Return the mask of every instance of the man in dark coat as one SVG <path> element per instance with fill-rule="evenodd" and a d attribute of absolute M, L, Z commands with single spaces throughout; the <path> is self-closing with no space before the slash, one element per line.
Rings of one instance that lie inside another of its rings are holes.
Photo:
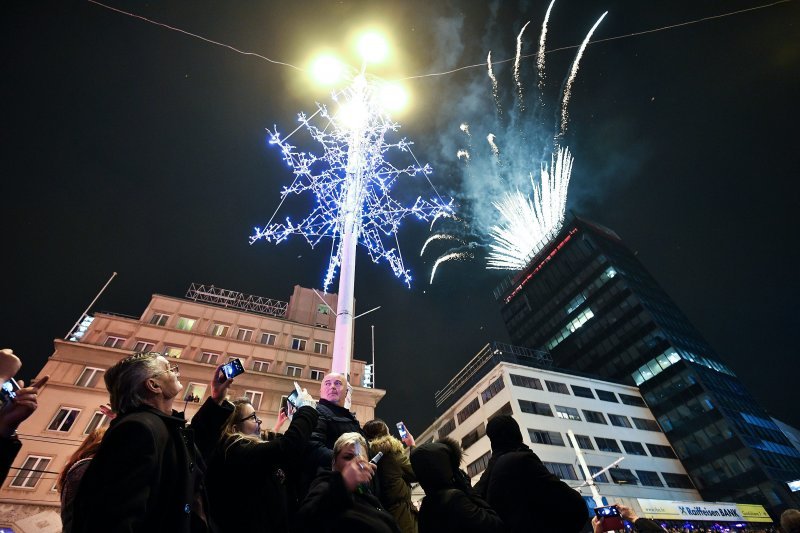
<path fill-rule="evenodd" d="M 510 415 L 499 415 L 488 422 L 486 432 L 492 445 L 492 457 L 475 488 L 499 514 L 510 532 L 530 531 L 532 527 L 538 532 L 568 533 L 581 531 L 588 518 L 588 510 L 581 495 L 548 471 L 539 458 L 523 441 L 518 423 Z"/>
<path fill-rule="evenodd" d="M 417 479 L 425 492 L 418 518 L 419 533 L 437 533 L 447 531 L 455 531 L 467 533 L 487 533 L 507 531 L 498 515 L 474 490 L 470 485 L 468 475 L 459 469 L 463 452 L 457 442 L 449 438 L 444 438 L 437 442 L 424 444 L 412 450 L 410 460 Z"/>
<path fill-rule="evenodd" d="M 122 360 L 107 371 L 105 377 L 112 408 L 118 415 L 112 422 L 97 453 L 84 474 L 74 502 L 73 532 L 140 532 L 168 531 L 172 532 L 215 531 L 207 516 L 208 504 L 202 480 L 204 465 L 201 450 L 210 452 L 231 409 L 221 404 L 231 380 L 219 381 L 220 367 L 211 383 L 212 395 L 195 415 L 192 428 L 186 428 L 183 414 L 172 410 L 172 403 L 182 390 L 177 367 L 158 353 L 140 353 Z"/>

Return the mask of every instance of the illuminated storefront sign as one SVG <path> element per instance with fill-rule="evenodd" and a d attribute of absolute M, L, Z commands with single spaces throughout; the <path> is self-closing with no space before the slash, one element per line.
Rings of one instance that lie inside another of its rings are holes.
<path fill-rule="evenodd" d="M 642 499 L 637 499 L 644 517 L 659 520 L 687 520 L 710 521 L 755 522 L 773 522 L 762 505 L 749 504 L 692 502 Z"/>

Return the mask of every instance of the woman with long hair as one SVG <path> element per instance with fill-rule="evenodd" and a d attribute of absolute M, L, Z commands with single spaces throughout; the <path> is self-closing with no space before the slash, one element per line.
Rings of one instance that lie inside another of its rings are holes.
<path fill-rule="evenodd" d="M 300 464 L 306 445 L 316 424 L 318 416 L 314 401 L 305 390 L 297 398 L 298 408 L 286 433 L 270 441 L 261 440 L 261 422 L 249 398 L 233 400 L 234 409 L 224 426 L 220 441 L 209 465 L 207 477 L 210 502 L 214 521 L 221 531 L 278 531 L 285 532 L 289 530 L 290 517 L 297 505 L 292 481 L 293 473 L 300 471 Z M 233 490 L 235 489 L 235 506 L 231 505 Z"/>
<path fill-rule="evenodd" d="M 56 483 L 56 488 L 61 492 L 61 514 L 63 533 L 70 533 L 72 524 L 72 504 L 81 479 L 92 458 L 97 452 L 100 446 L 102 438 L 106 431 L 105 426 L 94 430 L 87 436 L 70 458 L 61 472 Z"/>

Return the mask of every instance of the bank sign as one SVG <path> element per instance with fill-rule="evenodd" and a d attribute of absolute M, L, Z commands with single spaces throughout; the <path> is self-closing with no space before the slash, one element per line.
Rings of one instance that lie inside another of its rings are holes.
<path fill-rule="evenodd" d="M 738 522 L 766 522 L 771 523 L 772 521 L 765 509 L 761 505 L 726 503 L 691 502 L 642 499 L 637 499 L 643 516 L 652 519 L 675 520 L 715 521 Z"/>

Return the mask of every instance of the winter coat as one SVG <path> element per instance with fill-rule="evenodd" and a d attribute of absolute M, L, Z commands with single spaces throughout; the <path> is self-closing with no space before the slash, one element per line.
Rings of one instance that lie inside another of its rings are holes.
<path fill-rule="evenodd" d="M 502 532 L 505 528 L 499 516 L 471 487 L 467 475 L 458 469 L 461 459 L 462 452 L 458 443 L 447 437 L 437 442 L 424 444 L 412 450 L 410 458 L 413 469 L 426 495 L 422 502 L 418 518 L 419 533 L 435 533 L 450 531 L 483 533 Z"/>
<path fill-rule="evenodd" d="M 320 469 L 319 474 L 312 484 L 308 493 L 297 514 L 297 531 L 319 533 L 401 533 L 393 517 L 381 507 L 379 500 L 368 491 L 349 493 L 339 472 Z"/>
<path fill-rule="evenodd" d="M 306 445 L 319 416 L 314 408 L 306 406 L 300 408 L 294 415 L 291 423 L 285 434 L 271 441 L 256 441 L 244 438 L 228 437 L 218 444 L 216 451 L 210 461 L 207 476 L 207 484 L 213 519 L 220 531 L 285 532 L 289 531 L 289 517 L 297 508 L 294 491 L 286 472 L 298 472 Z M 237 503 L 235 512 L 230 512 L 229 503 L 233 500 Z"/>
<path fill-rule="evenodd" d="M 15 435 L 10 437 L 4 437 L 0 436 L 0 485 L 4 482 L 9 472 L 11 466 L 21 448 L 21 441 Z"/>
<path fill-rule="evenodd" d="M 383 452 L 383 456 L 377 466 L 377 473 L 380 489 L 379 498 L 383 505 L 395 518 L 401 530 L 405 533 L 417 533 L 417 514 L 411 503 L 411 483 L 416 482 L 416 477 L 412 468 L 407 452 L 400 441 L 389 435 L 385 435 L 370 441 L 370 453 Z"/>
<path fill-rule="evenodd" d="M 190 428 L 186 428 L 183 414 L 173 411 L 171 416 L 149 406 L 144 405 L 113 420 L 97 452 L 82 478 L 73 506 L 73 532 L 151 532 L 158 531 L 182 532 L 215 530 L 205 514 L 209 509 L 203 478 L 205 462 L 200 450 L 210 450 L 231 410 L 231 405 L 219 406 L 209 398 L 197 413 Z"/>
<path fill-rule="evenodd" d="M 476 488 L 487 500 L 504 521 L 509 531 L 514 532 L 530 531 L 533 524 L 536 531 L 544 533 L 550 532 L 565 533 L 581 531 L 588 519 L 588 511 L 582 496 L 548 471 L 537 455 L 524 444 L 520 444 L 516 449 L 492 457 Z"/>
<path fill-rule="evenodd" d="M 635 530 L 639 533 L 665 533 L 665 530 L 655 522 L 649 519 L 643 518 L 639 518 L 634 522 Z"/>
<path fill-rule="evenodd" d="M 70 468 L 65 476 L 63 484 L 61 488 L 61 509 L 62 533 L 71 533 L 72 529 L 73 503 L 82 478 L 91 461 L 91 457 L 87 457 L 75 462 Z"/>

